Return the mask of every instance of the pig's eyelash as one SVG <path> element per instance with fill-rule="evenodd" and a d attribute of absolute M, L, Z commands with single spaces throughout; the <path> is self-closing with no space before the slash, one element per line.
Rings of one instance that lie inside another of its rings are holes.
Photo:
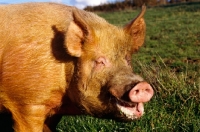
<path fill-rule="evenodd" d="M 105 65 L 102 61 L 100 62 L 96 61 L 94 62 L 98 65 Z"/>

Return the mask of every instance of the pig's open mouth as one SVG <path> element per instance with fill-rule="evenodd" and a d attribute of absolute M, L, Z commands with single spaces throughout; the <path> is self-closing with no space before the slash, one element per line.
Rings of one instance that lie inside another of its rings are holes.
<path fill-rule="evenodd" d="M 121 113 L 122 114 L 126 116 L 127 118 L 132 120 L 135 119 L 139 118 L 144 114 L 144 110 L 143 103 L 128 102 L 118 99 L 117 98 L 116 105 L 120 111 Z"/>
<path fill-rule="evenodd" d="M 144 107 L 143 103 L 148 102 L 152 97 L 154 92 L 152 88 L 149 83 L 144 82 L 140 82 L 134 85 L 129 85 L 125 87 L 126 91 L 123 95 L 117 94 L 115 93 L 119 93 L 121 92 L 116 92 L 113 90 L 111 90 L 112 95 L 114 96 L 116 101 L 116 105 L 120 112 L 124 116 L 128 119 L 132 120 L 135 119 L 140 118 L 144 113 Z"/>

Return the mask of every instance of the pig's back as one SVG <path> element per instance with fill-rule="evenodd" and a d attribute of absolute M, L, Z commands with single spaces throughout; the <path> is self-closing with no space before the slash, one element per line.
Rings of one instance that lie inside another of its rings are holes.
<path fill-rule="evenodd" d="M 11 48 L 15 49 L 16 50 L 21 47 L 32 47 L 33 49 L 37 47 L 43 49 L 49 47 L 53 38 L 55 37 L 55 30 L 64 32 L 66 31 L 70 21 L 72 21 L 72 13 L 73 7 L 70 7 L 58 4 L 50 3 L 27 3 L 23 4 L 5 5 L 0 5 L 0 63 L 2 63 L 2 61 L 3 57 L 6 53 L 11 52 Z M 0 66 L 0 70 L 2 70 L 1 68 Z"/>
<path fill-rule="evenodd" d="M 34 40 L 36 38 L 42 38 L 46 37 L 52 38 L 53 34 L 52 26 L 53 27 L 54 26 L 59 30 L 63 31 L 67 30 L 67 27 L 69 23 L 72 19 L 72 13 L 73 7 L 71 7 L 63 5 L 51 3 L 25 3 L 27 4 L 6 5 L 1 5 L 0 8 L 0 25 L 1 45 L 13 41 L 16 43 L 19 41 L 23 42 L 24 41 L 30 39 Z"/>

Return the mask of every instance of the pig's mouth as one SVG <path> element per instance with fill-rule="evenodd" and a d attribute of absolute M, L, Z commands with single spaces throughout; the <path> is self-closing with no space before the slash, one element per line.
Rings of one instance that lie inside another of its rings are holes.
<path fill-rule="evenodd" d="M 129 88 L 128 88 L 129 90 L 124 93 L 124 94 L 120 96 L 119 94 L 113 94 L 116 92 L 112 92 L 114 97 L 115 97 L 115 102 L 117 107 L 121 114 L 127 118 L 127 119 L 131 120 L 140 118 L 144 113 L 144 107 L 143 103 L 147 102 L 152 98 L 153 94 L 153 90 L 151 86 L 147 83 L 145 82 L 141 82 L 139 83 L 134 85 L 130 85 L 131 89 Z"/>
<path fill-rule="evenodd" d="M 144 113 L 144 108 L 143 103 L 129 102 L 119 99 L 116 100 L 116 105 L 120 112 L 122 114 L 126 116 L 126 118 L 131 119 L 131 120 L 140 118 Z"/>

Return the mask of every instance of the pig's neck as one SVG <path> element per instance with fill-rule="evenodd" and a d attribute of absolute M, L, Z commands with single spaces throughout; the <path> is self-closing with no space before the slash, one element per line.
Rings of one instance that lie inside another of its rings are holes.
<path fill-rule="evenodd" d="M 64 101 L 62 105 L 59 110 L 59 114 L 68 115 L 82 115 L 83 114 L 79 107 L 76 106 L 78 105 L 76 105 L 67 97 L 62 98 L 64 99 Z"/>
<path fill-rule="evenodd" d="M 66 91 L 67 91 L 70 85 L 70 83 L 74 74 L 74 66 L 75 68 L 74 63 L 75 62 L 71 61 L 66 63 L 65 64 L 65 73 L 66 87 Z"/>
<path fill-rule="evenodd" d="M 69 92 L 71 88 L 70 89 L 71 85 L 70 84 L 72 80 L 74 74 L 75 66 L 76 62 L 72 61 L 65 63 L 65 75 L 66 79 L 65 77 L 66 83 L 66 93 L 65 93 L 63 98 L 62 101 L 62 106 L 60 108 L 59 113 L 63 114 L 72 115 L 78 115 L 82 114 L 82 113 L 79 107 L 74 103 L 73 102 L 68 95 L 69 94 L 67 93 L 72 94 Z"/>

